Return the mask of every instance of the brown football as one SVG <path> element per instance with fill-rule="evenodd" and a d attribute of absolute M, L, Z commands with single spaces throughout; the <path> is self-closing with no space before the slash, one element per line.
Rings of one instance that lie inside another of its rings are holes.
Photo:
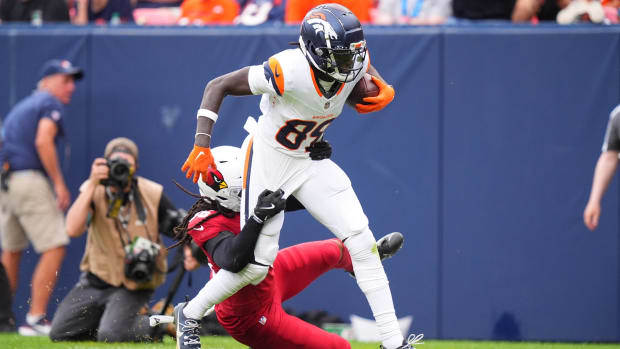
<path fill-rule="evenodd" d="M 379 95 L 379 89 L 377 85 L 373 82 L 370 75 L 366 73 L 359 81 L 354 87 L 347 99 L 347 103 L 354 108 L 356 104 L 369 104 L 365 102 L 364 103 L 363 98 L 368 97 L 373 97 Z"/>

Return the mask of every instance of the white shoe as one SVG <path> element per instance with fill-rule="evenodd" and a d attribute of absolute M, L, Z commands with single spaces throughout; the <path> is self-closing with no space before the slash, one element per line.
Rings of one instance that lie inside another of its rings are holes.
<path fill-rule="evenodd" d="M 28 325 L 22 325 L 24 326 L 19 326 L 18 331 L 19 334 L 23 336 L 48 336 L 50 332 L 51 326 L 49 325 L 38 325 L 34 326 Z"/>
<path fill-rule="evenodd" d="M 18 333 L 23 336 L 48 336 L 51 329 L 51 325 L 48 320 L 46 320 L 44 315 L 36 317 L 32 317 L 28 314 L 26 317 L 26 325 L 20 326 L 18 329 Z"/>

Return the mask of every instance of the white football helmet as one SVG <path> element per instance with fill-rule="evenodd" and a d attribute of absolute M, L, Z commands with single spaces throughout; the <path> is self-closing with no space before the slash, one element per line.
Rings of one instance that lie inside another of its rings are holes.
<path fill-rule="evenodd" d="M 235 212 L 240 212 L 240 202 L 242 187 L 243 173 L 242 175 L 243 162 L 240 148 L 229 146 L 220 146 L 212 149 L 212 154 L 218 170 L 209 168 L 207 178 L 201 178 L 198 182 L 199 189 L 201 196 L 207 197 L 210 201 L 219 203 L 219 205 Z"/>

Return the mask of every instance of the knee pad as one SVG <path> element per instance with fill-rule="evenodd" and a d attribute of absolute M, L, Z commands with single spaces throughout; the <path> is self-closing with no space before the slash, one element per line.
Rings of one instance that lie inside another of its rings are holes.
<path fill-rule="evenodd" d="M 269 267 L 267 266 L 249 263 L 243 270 L 239 272 L 239 276 L 240 274 L 248 284 L 249 283 L 253 285 L 257 285 L 264 280 L 268 273 Z"/>

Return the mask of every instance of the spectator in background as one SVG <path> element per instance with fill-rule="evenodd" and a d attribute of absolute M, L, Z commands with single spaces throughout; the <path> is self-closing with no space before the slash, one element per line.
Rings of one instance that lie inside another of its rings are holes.
<path fill-rule="evenodd" d="M 310 10 L 319 5 L 329 3 L 336 3 L 344 6 L 354 13 L 361 23 L 370 23 L 370 11 L 372 7 L 372 0 L 287 0 L 285 7 L 285 20 L 286 24 L 299 24 Z"/>
<path fill-rule="evenodd" d="M 113 24 L 127 23 L 134 22 L 133 13 L 133 6 L 131 0 L 75 0 L 75 7 L 76 5 L 75 15 L 72 20 L 73 24 L 80 25 L 84 25 L 90 22 L 98 24 L 104 24 L 109 22 Z"/>
<path fill-rule="evenodd" d="M 66 60 L 50 60 L 43 65 L 36 91 L 13 107 L 3 123 L 2 134 L 3 143 L 0 156 L 3 166 L 0 200 L 0 233 L 2 245 L 2 261 L 7 272 L 13 294 L 17 291 L 19 266 L 22 251 L 28 248 L 29 241 L 33 244 L 35 251 L 42 254 L 32 276 L 30 308 L 26 317 L 26 326 L 19 327 L 22 335 L 47 335 L 50 328 L 45 318 L 49 298 L 54 287 L 69 239 L 66 234 L 63 213 L 70 203 L 70 194 L 67 188 L 59 165 L 57 147 L 64 136 L 63 118 L 64 108 L 70 101 L 75 88 L 75 81 L 83 78 L 83 71 Z M 49 180 L 53 183 L 53 193 Z"/>
<path fill-rule="evenodd" d="M 456 18 L 463 19 L 479 20 L 482 19 L 493 19 L 510 20 L 515 4 L 515 0 L 453 0 L 453 13 Z"/>
<path fill-rule="evenodd" d="M 485 19 L 497 19 L 510 20 L 511 18 L 515 3 L 515 0 L 453 0 L 453 13 L 456 18 L 476 20 Z"/>
<path fill-rule="evenodd" d="M 14 315 L 12 311 L 12 300 L 13 296 L 11 290 L 10 283 L 3 264 L 0 262 L 0 332 L 15 332 L 15 319 Z M 1 137 L 0 138 L 0 150 L 2 146 Z M 0 181 L 2 180 L 0 175 Z"/>
<path fill-rule="evenodd" d="M 602 148 L 602 152 L 598 159 L 595 169 L 589 200 L 585 208 L 583 215 L 584 225 L 593 232 L 598 226 L 601 210 L 601 200 L 611 181 L 612 180 L 618 165 L 620 150 L 620 104 L 611 111 L 606 131 Z"/>
<path fill-rule="evenodd" d="M 239 4 L 234 0 L 184 0 L 181 6 L 181 18 L 178 24 L 185 25 L 189 24 L 196 25 L 223 24 L 232 24 L 239 13 Z"/>
<path fill-rule="evenodd" d="M 568 24 L 582 22 L 602 23 L 605 19 L 605 11 L 603 6 L 599 0 L 574 0 L 568 2 L 567 6 L 560 11 L 557 15 L 557 22 L 560 24 Z"/>
<path fill-rule="evenodd" d="M 540 20 L 548 20 L 555 21 L 555 17 L 561 9 L 567 6 L 571 0 L 453 0 L 453 15 L 457 18 L 475 20 L 510 20 L 513 22 L 531 22 L 536 23 Z"/>
<path fill-rule="evenodd" d="M 0 332 L 15 332 L 15 322 L 14 315 L 12 311 L 12 297 L 10 285 L 5 269 L 2 263 L 0 263 Z"/>
<path fill-rule="evenodd" d="M 239 13 L 240 8 L 238 3 L 234 0 L 184 0 L 181 6 L 181 17 L 178 24 L 185 25 L 198 25 L 221 24 L 233 24 L 233 22 Z"/>
<path fill-rule="evenodd" d="M 179 7 L 183 1 L 181 0 L 138 0 L 136 6 L 134 7 L 139 8 L 150 8 L 171 7 Z"/>
<path fill-rule="evenodd" d="M 33 22 L 40 21 L 39 24 L 42 22 L 69 22 L 69 11 L 65 0 L 0 0 L 0 22 L 9 22 L 13 21 L 24 22 Z"/>
<path fill-rule="evenodd" d="M 252 26 L 261 24 L 267 21 L 274 22 L 283 22 L 284 18 L 285 0 L 254 0 L 246 1 L 240 14 L 235 21 L 235 24 L 239 24 L 243 25 Z"/>
<path fill-rule="evenodd" d="M 537 21 L 556 21 L 556 18 L 560 10 L 561 10 L 570 4 L 571 0 L 544 0 L 537 11 L 536 16 Z"/>
<path fill-rule="evenodd" d="M 619 22 L 618 13 L 620 6 L 620 0 L 603 0 L 602 3 L 605 12 L 605 16 L 607 20 L 608 20 L 610 24 L 616 24 Z"/>
<path fill-rule="evenodd" d="M 149 341 L 159 336 L 149 326 L 148 316 L 139 314 L 140 310 L 146 306 L 156 287 L 163 284 L 167 269 L 166 250 L 161 248 L 160 234 L 172 235 L 172 228 L 178 224 L 182 216 L 164 194 L 161 185 L 135 174 L 138 164 L 138 148 L 134 142 L 126 138 L 115 138 L 106 145 L 103 158 L 97 158 L 93 161 L 89 178 L 81 185 L 79 196 L 67 213 L 67 233 L 75 239 L 88 230 L 86 246 L 80 267 L 82 274 L 78 282 L 60 304 L 53 319 L 50 338 L 55 341 L 93 340 L 108 342 Z"/>
<path fill-rule="evenodd" d="M 440 24 L 452 16 L 452 0 L 380 0 L 373 18 L 373 24 L 385 25 L 400 24 L 425 25 L 435 25 Z"/>

